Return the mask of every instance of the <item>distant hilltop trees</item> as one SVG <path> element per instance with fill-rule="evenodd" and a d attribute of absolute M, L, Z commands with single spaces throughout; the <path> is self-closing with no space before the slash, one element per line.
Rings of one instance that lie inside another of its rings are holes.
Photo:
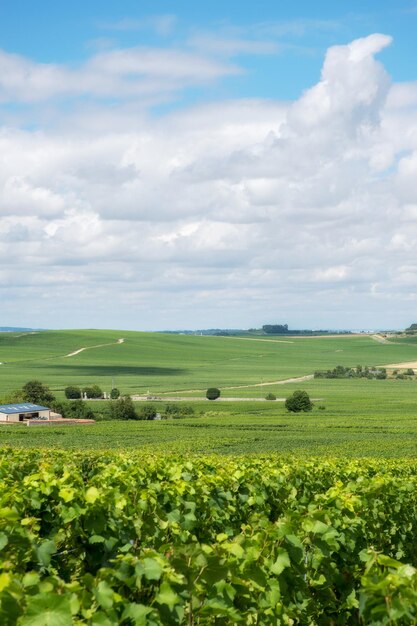
<path fill-rule="evenodd" d="M 262 326 L 262 330 L 267 334 L 285 334 L 289 332 L 288 325 L 289 324 L 280 325 L 282 324 L 274 324 L 272 325 L 264 325 Z"/>
<path fill-rule="evenodd" d="M 414 323 L 409 326 L 411 327 L 406 328 L 406 331 L 417 331 L 417 323 Z"/>

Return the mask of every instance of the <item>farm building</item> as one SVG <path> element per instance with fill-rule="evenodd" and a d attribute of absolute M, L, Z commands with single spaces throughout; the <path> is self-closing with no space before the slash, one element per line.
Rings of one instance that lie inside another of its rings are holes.
<path fill-rule="evenodd" d="M 30 403 L 19 403 L 13 404 L 0 405 L 0 422 L 21 422 L 32 419 L 41 420 L 49 420 L 51 417 L 51 410 L 47 407 Z"/>

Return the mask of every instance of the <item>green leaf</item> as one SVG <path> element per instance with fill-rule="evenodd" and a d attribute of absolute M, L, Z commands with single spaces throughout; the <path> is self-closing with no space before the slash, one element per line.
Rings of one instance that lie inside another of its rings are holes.
<path fill-rule="evenodd" d="M 163 582 L 160 587 L 160 591 L 156 597 L 156 600 L 159 604 L 166 605 L 171 609 L 177 604 L 181 602 L 179 595 L 173 591 L 171 587 L 167 582 Z"/>
<path fill-rule="evenodd" d="M 55 543 L 51 540 L 47 540 L 42 543 L 37 549 L 36 551 L 39 562 L 45 567 L 49 566 L 51 559 L 52 555 L 56 552 L 57 548 Z"/>
<path fill-rule="evenodd" d="M 142 565 L 144 574 L 148 580 L 159 580 L 162 574 L 163 569 L 159 562 L 154 559 L 150 558 L 144 558 Z"/>
<path fill-rule="evenodd" d="M 100 496 L 99 490 L 95 487 L 91 487 L 86 491 L 85 498 L 86 502 L 93 504 Z"/>
<path fill-rule="evenodd" d="M 97 535 L 93 535 L 89 537 L 89 543 L 92 544 L 103 543 L 105 542 L 105 538 L 101 536 Z"/>
<path fill-rule="evenodd" d="M 27 609 L 25 615 L 19 620 L 19 626 L 71 626 L 73 625 L 69 599 L 64 596 L 60 596 L 55 593 L 46 593 L 28 597 L 27 604 Z"/>
<path fill-rule="evenodd" d="M 135 626 L 147 626 L 147 615 L 152 612 L 152 608 L 142 605 L 143 604 L 130 603 L 125 609 L 122 615 L 122 620 L 126 620 L 129 619 L 134 621 Z"/>
<path fill-rule="evenodd" d="M 278 551 L 278 556 L 275 562 L 270 568 L 271 572 L 279 576 L 285 568 L 291 566 L 290 558 L 287 551 L 282 548 L 278 548 L 277 553 Z"/>
<path fill-rule="evenodd" d="M 110 609 L 113 605 L 113 598 L 114 594 L 113 590 L 106 581 L 100 581 L 96 589 L 95 588 L 94 594 L 100 606 L 105 609 Z"/>
<path fill-rule="evenodd" d="M 6 534 L 4 533 L 0 533 L 0 550 L 2 550 L 8 543 L 8 538 Z"/>

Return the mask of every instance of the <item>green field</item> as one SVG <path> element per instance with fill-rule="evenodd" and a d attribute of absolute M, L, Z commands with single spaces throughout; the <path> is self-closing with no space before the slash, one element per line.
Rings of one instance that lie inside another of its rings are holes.
<path fill-rule="evenodd" d="M 382 344 L 367 336 L 299 338 L 284 337 L 251 339 L 228 337 L 196 336 L 116 331 L 83 330 L 79 331 L 48 331 L 30 334 L 0 333 L 0 396 L 34 378 L 40 379 L 59 395 L 68 384 L 85 385 L 96 383 L 109 391 L 113 380 L 123 393 L 134 394 L 172 392 L 186 392 L 190 390 L 204 390 L 211 385 L 223 388 L 230 386 L 252 385 L 311 374 L 318 369 L 332 368 L 339 364 L 354 366 L 358 364 L 380 365 L 417 359 L 417 345 L 402 342 Z M 223 395 L 235 396 L 246 395 L 252 397 L 254 389 L 223 390 Z M 70 357 L 64 356 L 82 348 L 92 348 Z M 124 338 L 124 343 L 116 343 L 119 338 Z"/>
<path fill-rule="evenodd" d="M 416 361 L 417 343 L 401 339 L 384 344 L 365 336 L 253 340 L 109 331 L 56 331 L 22 335 L 0 334 L 1 396 L 35 378 L 49 385 L 59 399 L 66 385 L 98 384 L 109 392 L 113 380 L 123 393 L 158 395 L 161 399 L 153 403 L 162 414 L 170 396 L 189 398 L 177 400 L 194 408 L 193 418 L 152 421 L 100 421 L 90 426 L 0 426 L 0 623 L 6 626 L 72 626 L 129 626 L 288 625 L 323 626 L 372 624 L 382 626 L 417 624 L 417 575 L 415 541 L 417 526 L 417 379 L 311 379 L 278 385 L 278 381 L 311 375 L 315 371 L 341 366 L 378 365 Z M 314 401 L 313 411 L 300 414 L 286 412 L 284 401 L 265 401 L 267 391 L 283 399 L 299 388 L 306 390 Z M 208 386 L 221 387 L 221 398 L 213 402 L 203 399 Z M 104 416 L 109 402 L 89 401 L 97 416 Z M 85 346 L 88 350 L 66 357 Z"/>
<path fill-rule="evenodd" d="M 314 370 L 331 368 L 337 365 L 373 365 L 415 360 L 417 346 L 403 342 L 381 344 L 369 337 L 280 338 L 256 341 L 233 338 L 189 336 L 112 331 L 53 331 L 22 335 L 6 333 L 0 335 L 1 395 L 24 384 L 29 379 L 36 378 L 49 385 L 59 398 L 67 384 L 86 385 L 96 383 L 109 391 L 112 378 L 123 393 L 156 393 L 163 399 L 155 405 L 162 413 L 166 404 L 162 394 L 199 397 L 203 400 L 190 402 L 195 411 L 195 418 L 154 422 L 100 422 L 92 427 L 53 427 L 39 429 L 9 426 L 0 427 L 0 445 L 81 449 L 124 449 L 139 448 L 169 452 L 238 454 L 271 452 L 283 454 L 404 457 L 413 458 L 417 452 L 417 380 L 317 379 L 283 385 L 273 384 L 263 388 L 255 385 L 311 374 Z M 312 413 L 298 415 L 288 414 L 283 402 L 261 401 L 269 390 L 283 399 L 299 387 L 305 389 L 316 402 Z M 204 390 L 211 385 L 222 387 L 222 397 L 253 398 L 253 401 L 204 401 Z M 63 356 L 84 347 L 103 345 L 69 357 Z M 90 406 L 99 413 L 103 404 L 91 401 Z M 117 344 L 122 336 L 125 342 Z"/>

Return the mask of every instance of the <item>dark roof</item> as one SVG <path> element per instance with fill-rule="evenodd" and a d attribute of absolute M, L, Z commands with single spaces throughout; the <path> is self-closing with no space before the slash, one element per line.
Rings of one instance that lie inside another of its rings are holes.
<path fill-rule="evenodd" d="M 44 406 L 38 405 L 31 403 L 19 403 L 13 404 L 0 405 L 0 413 L 10 414 L 17 413 L 24 413 L 35 412 L 43 410 L 50 410 L 49 408 Z"/>

